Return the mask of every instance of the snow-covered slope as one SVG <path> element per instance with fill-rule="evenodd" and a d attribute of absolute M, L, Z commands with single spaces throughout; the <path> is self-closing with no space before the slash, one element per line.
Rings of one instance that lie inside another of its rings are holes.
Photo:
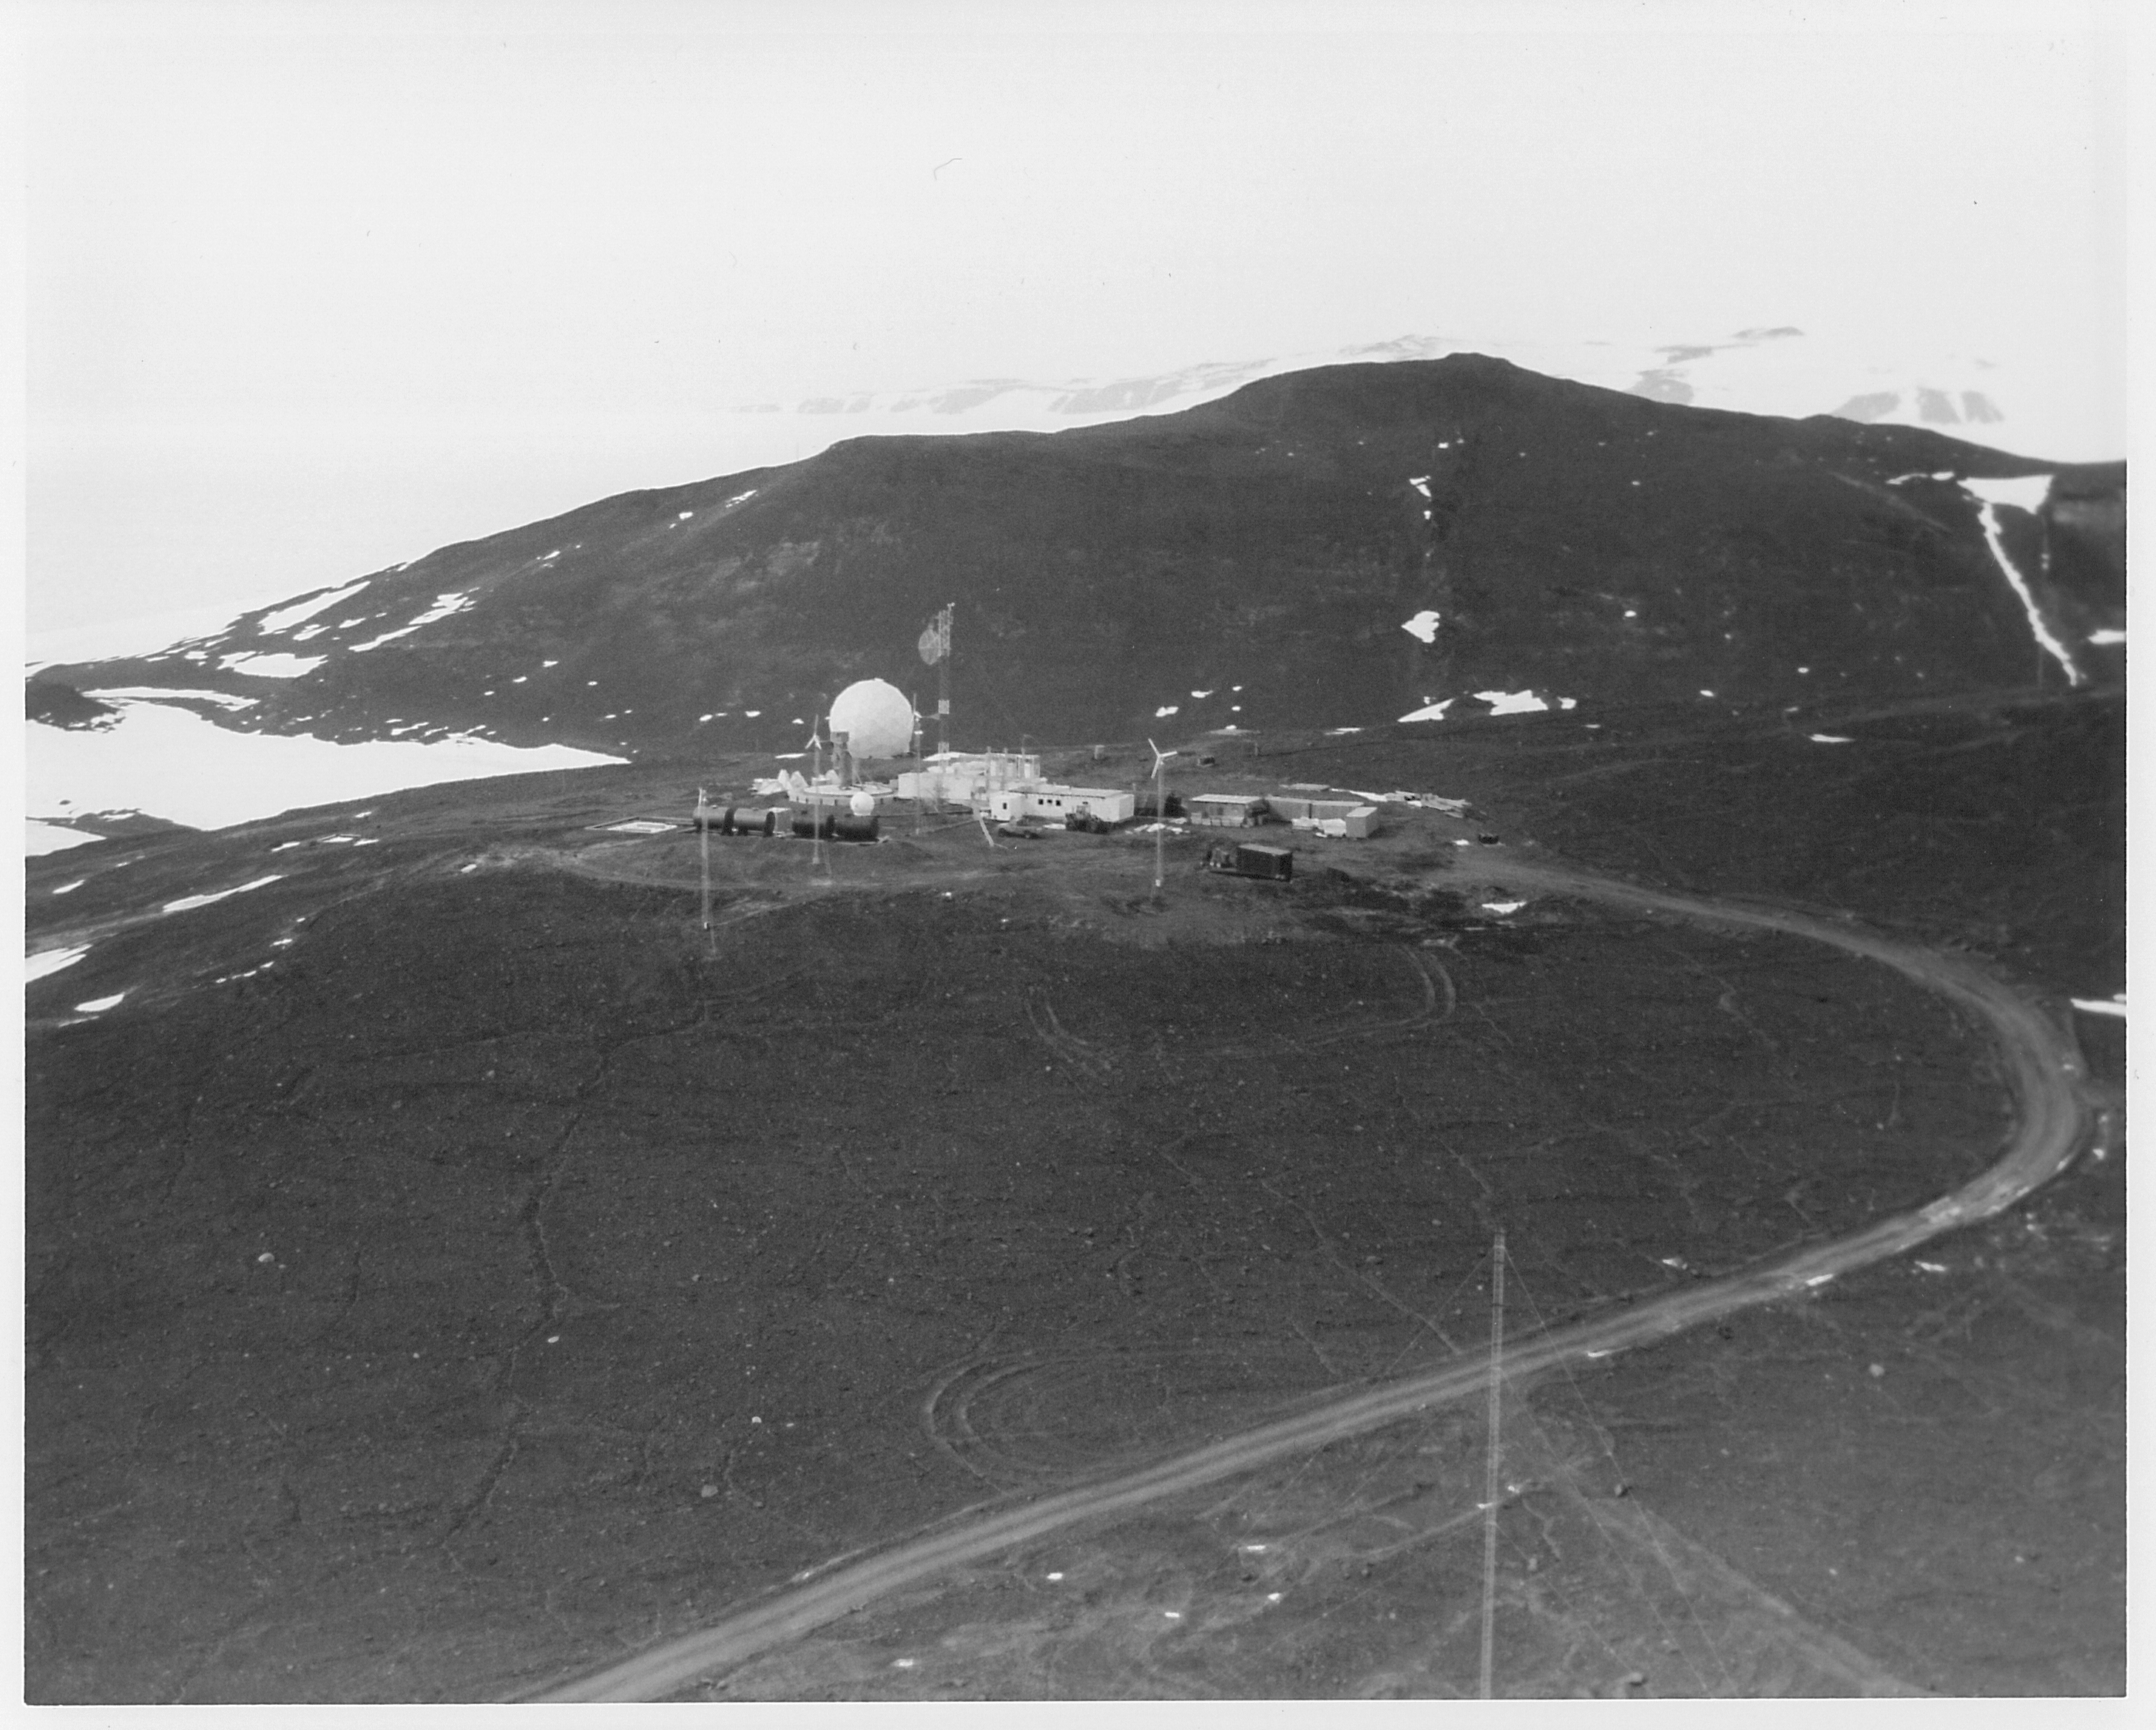
<path fill-rule="evenodd" d="M 1199 362 L 1153 374 L 1060 380 L 990 377 L 898 391 L 860 391 L 788 402 L 734 405 L 735 414 L 775 416 L 800 436 L 850 437 L 875 433 L 1049 430 L 1192 407 L 1260 378 L 1328 364 L 1435 359 L 1466 352 L 1498 357 L 1545 374 L 1666 402 L 1794 418 L 1827 413 L 1862 423 L 1932 427 L 1997 449 L 2094 461 L 2118 454 L 2087 448 L 2080 429 L 2053 420 L 2046 398 L 2007 366 L 1976 355 L 1947 352 L 1886 357 L 1875 348 L 1782 326 L 1752 328 L 1681 343 L 1528 339 L 1471 333 L 1413 334 L 1334 350 Z"/>

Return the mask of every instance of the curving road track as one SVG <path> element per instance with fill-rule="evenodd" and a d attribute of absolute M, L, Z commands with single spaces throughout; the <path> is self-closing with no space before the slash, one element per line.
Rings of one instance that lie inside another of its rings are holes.
<path fill-rule="evenodd" d="M 1814 939 L 1887 965 L 1948 998 L 1990 1027 L 2005 1063 L 2018 1120 L 2001 1158 L 1974 1179 L 1920 1209 L 1888 1217 L 1838 1240 L 1800 1249 L 1736 1275 L 1698 1283 L 1611 1315 L 1522 1338 L 1507 1351 L 1508 1368 L 1522 1374 L 1653 1342 L 1732 1312 L 1787 1297 L 2005 1209 L 2066 1167 L 2080 1149 L 2090 1122 L 2083 1064 L 2070 1029 L 1974 965 L 1832 921 L 1786 910 L 1651 890 L 1563 866 L 1504 858 L 1505 883 L 1727 927 L 1765 929 Z M 1116 1515 L 1452 1401 L 1481 1398 L 1487 1365 L 1474 1358 L 1354 1394 L 1116 1477 L 998 1512 L 985 1512 L 846 1566 L 718 1623 L 536 1696 L 552 1702 L 660 1699 L 702 1675 L 808 1633 L 914 1581 L 992 1557 L 1075 1523 Z"/>

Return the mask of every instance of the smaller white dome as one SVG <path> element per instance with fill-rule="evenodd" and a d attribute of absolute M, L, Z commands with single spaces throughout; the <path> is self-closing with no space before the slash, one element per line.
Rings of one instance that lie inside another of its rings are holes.
<path fill-rule="evenodd" d="M 854 816 L 865 818 L 875 814 L 876 803 L 873 795 L 865 791 L 856 791 L 850 796 L 850 809 Z"/>

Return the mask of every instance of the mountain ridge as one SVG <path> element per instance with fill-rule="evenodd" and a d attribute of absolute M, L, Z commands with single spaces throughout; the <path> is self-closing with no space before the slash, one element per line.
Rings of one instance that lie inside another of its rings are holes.
<path fill-rule="evenodd" d="M 1691 407 L 1537 374 L 1500 358 L 1459 355 L 1277 373 L 1190 409 L 1063 430 L 849 439 L 803 461 L 614 495 L 244 614 L 224 630 L 142 657 L 41 669 L 40 678 L 85 692 L 179 685 L 225 696 L 210 711 L 220 725 L 347 739 L 477 735 L 629 752 L 706 740 L 734 749 L 796 743 L 818 700 L 856 676 L 927 685 L 911 643 L 937 605 L 957 603 L 954 692 L 958 736 L 972 745 L 1295 725 L 1374 726 L 1420 710 L 1522 690 L 1591 704 L 1691 696 L 1744 703 L 2114 680 L 2123 653 L 2123 465 L 2050 465 L 1913 428 Z M 1986 500 L 1967 485 L 2048 480 L 2035 509 Z"/>

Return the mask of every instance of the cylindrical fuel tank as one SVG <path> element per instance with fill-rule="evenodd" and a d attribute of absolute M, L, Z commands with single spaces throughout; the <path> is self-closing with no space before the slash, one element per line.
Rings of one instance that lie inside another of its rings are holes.
<path fill-rule="evenodd" d="M 791 833 L 797 838 L 813 839 L 819 834 L 823 839 L 853 842 L 870 842 L 879 839 L 880 819 L 877 816 L 860 817 L 825 809 L 819 819 L 808 811 L 796 811 L 792 817 Z"/>

